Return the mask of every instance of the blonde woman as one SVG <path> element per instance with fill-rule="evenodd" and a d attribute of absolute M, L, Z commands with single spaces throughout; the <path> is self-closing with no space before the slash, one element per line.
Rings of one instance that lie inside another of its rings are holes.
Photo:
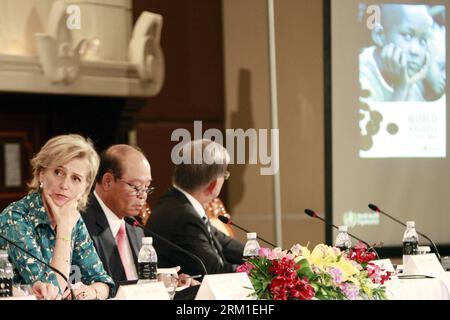
<path fill-rule="evenodd" d="M 30 190 L 29 194 L 20 200 L 9 205 L 0 215 L 0 232 L 36 256 L 47 262 L 53 267 L 61 271 L 68 279 L 71 268 L 76 270 L 81 282 L 74 287 L 74 293 L 77 299 L 106 299 L 109 295 L 109 291 L 114 285 L 110 276 L 106 273 L 79 212 L 86 206 L 87 198 L 94 181 L 99 164 L 99 158 L 90 141 L 78 135 L 63 135 L 51 138 L 31 161 L 33 177 L 29 185 Z M 8 248 L 10 259 L 14 266 L 15 281 L 26 284 L 33 284 L 39 281 L 46 283 L 50 283 L 59 288 L 61 296 L 67 295 L 67 284 L 63 278 L 12 246 Z"/>

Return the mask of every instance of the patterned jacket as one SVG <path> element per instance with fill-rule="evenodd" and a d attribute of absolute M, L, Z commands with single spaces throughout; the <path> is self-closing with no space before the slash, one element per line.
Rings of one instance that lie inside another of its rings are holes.
<path fill-rule="evenodd" d="M 0 215 L 0 234 L 17 244 L 37 257 L 50 264 L 52 258 L 56 240 L 56 234 L 52 227 L 47 213 L 43 204 L 41 194 L 38 192 L 34 192 L 9 205 Z M 115 287 L 112 279 L 106 272 L 93 244 L 82 218 L 80 218 L 73 229 L 71 239 L 72 248 L 71 265 L 71 278 L 88 285 L 98 281 L 109 285 L 111 289 Z M 44 265 L 13 246 L 9 244 L 8 249 L 9 258 L 14 267 L 14 283 L 32 284 L 38 281 L 49 282 L 59 287 L 55 273 Z M 0 247 L 5 245 L 0 238 Z"/>

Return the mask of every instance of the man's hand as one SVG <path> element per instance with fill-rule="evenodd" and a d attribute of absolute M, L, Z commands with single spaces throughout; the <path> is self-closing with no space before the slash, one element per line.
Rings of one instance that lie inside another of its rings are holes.
<path fill-rule="evenodd" d="M 180 274 L 178 278 L 179 278 L 178 282 L 178 286 L 193 286 L 200 285 L 200 282 L 192 278 L 192 276 L 185 274 Z"/>
<path fill-rule="evenodd" d="M 178 282 L 177 286 L 180 287 L 193 286 L 200 285 L 200 282 L 196 280 L 191 276 L 187 274 L 181 273 L 183 274 L 174 274 L 176 275 L 174 276 L 178 278 Z M 181 270 L 181 267 L 180 266 L 176 266 L 175 269 L 177 273 Z"/>

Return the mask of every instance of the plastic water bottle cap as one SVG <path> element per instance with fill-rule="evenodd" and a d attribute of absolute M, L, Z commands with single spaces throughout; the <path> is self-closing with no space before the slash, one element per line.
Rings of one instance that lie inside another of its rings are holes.
<path fill-rule="evenodd" d="M 253 232 L 249 233 L 247 233 L 247 238 L 248 240 L 252 239 L 256 239 L 257 237 L 257 233 Z"/>
<path fill-rule="evenodd" d="M 152 237 L 143 237 L 142 240 L 142 244 L 145 245 L 152 245 L 153 240 Z"/>
<path fill-rule="evenodd" d="M 342 225 L 338 227 L 339 232 L 346 232 L 348 231 L 348 227 L 346 225 Z"/>
<path fill-rule="evenodd" d="M 415 221 L 407 221 L 406 225 L 407 225 L 408 228 L 414 228 L 415 226 Z"/>

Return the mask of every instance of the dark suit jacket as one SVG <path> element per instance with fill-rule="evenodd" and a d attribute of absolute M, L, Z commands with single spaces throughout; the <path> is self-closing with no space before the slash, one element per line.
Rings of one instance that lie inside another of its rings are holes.
<path fill-rule="evenodd" d="M 148 228 L 171 241 L 200 258 L 203 262 L 209 274 L 234 272 L 238 264 L 242 263 L 244 244 L 237 240 L 233 239 L 211 226 L 212 238 L 208 231 L 207 226 L 201 219 L 187 198 L 179 191 L 174 188 L 165 193 L 157 204 L 153 209 L 147 224 Z M 172 267 L 178 265 L 181 267 L 181 272 L 193 275 L 205 273 L 199 263 L 184 254 L 169 247 L 164 243 L 154 237 L 154 245 L 158 255 L 158 265 L 161 267 Z"/>
<path fill-rule="evenodd" d="M 85 210 L 81 215 L 83 218 L 87 228 L 93 241 L 98 254 L 107 273 L 112 277 L 116 284 L 116 289 L 121 283 L 126 282 L 126 276 L 115 240 L 111 231 L 105 214 L 95 196 L 92 193 L 89 197 L 88 204 Z M 144 234 L 142 230 L 136 227 L 126 224 L 126 230 L 131 249 L 132 249 L 133 257 L 136 268 L 138 267 L 137 259 L 142 242 L 142 238 Z"/>

